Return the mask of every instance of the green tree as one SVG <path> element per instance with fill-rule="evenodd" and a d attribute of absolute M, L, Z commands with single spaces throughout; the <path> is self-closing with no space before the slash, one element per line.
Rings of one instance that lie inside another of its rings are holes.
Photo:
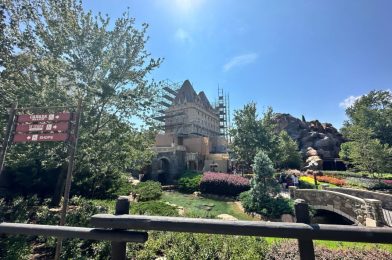
<path fill-rule="evenodd" d="M 385 144 L 392 145 L 392 91 L 378 91 L 374 90 L 360 98 L 350 107 L 345 110 L 349 120 L 345 122 L 341 132 L 349 139 L 352 139 L 352 132 L 355 131 L 354 127 L 359 127 L 363 129 L 369 129 L 373 132 L 373 137 L 379 139 L 381 143 Z"/>
<path fill-rule="evenodd" d="M 274 179 L 274 168 L 272 162 L 266 153 L 260 150 L 256 155 L 254 159 L 253 170 L 255 174 L 254 179 L 252 177 L 250 194 L 255 204 L 258 204 L 262 202 L 267 198 L 274 197 L 279 190 L 279 186 L 278 182 Z"/>
<path fill-rule="evenodd" d="M 267 110 L 262 119 L 259 119 L 257 114 L 255 102 L 245 105 L 243 109 L 235 111 L 234 116 L 234 125 L 236 126 L 231 129 L 231 134 L 233 138 L 232 149 L 238 163 L 246 170 L 250 170 L 255 156 L 258 150 L 262 149 L 273 154 L 272 152 L 277 148 L 277 139 L 273 131 L 274 127 L 272 120 L 273 113 L 271 107 Z"/>
<path fill-rule="evenodd" d="M 75 186 L 87 185 L 92 190 L 101 192 L 100 187 L 113 187 L 111 180 L 118 179 L 119 174 L 130 168 L 139 170 L 148 162 L 153 154 L 149 148 L 153 142 L 153 131 L 139 129 L 131 123 L 133 118 L 137 117 L 144 121 L 149 118 L 158 85 L 153 81 L 147 80 L 147 75 L 161 64 L 161 59 L 153 59 L 145 49 L 147 25 L 137 26 L 128 11 L 112 23 L 109 17 L 101 14 L 94 15 L 89 11 L 84 11 L 81 2 L 73 0 L 15 0 L 5 0 L 0 13 L 1 41 L 7 43 L 9 47 L 0 50 L 5 55 L 1 57 L 0 93 L 7 93 L 6 97 L 0 99 L 0 107 L 9 107 L 12 102 L 18 101 L 21 106 L 46 106 L 75 105 L 80 98 L 83 102 L 83 113 L 75 179 Z M 7 164 L 12 167 L 29 164 L 38 161 L 41 166 L 49 168 L 63 167 L 67 148 L 61 144 L 45 144 L 15 145 L 10 151 Z M 78 174 L 84 177 L 78 180 Z"/>
<path fill-rule="evenodd" d="M 301 167 L 302 159 L 301 155 L 299 151 L 297 143 L 288 135 L 286 131 L 281 131 L 279 134 L 278 155 L 275 164 L 277 168 L 294 168 L 298 169 Z"/>
<path fill-rule="evenodd" d="M 372 174 L 379 173 L 388 172 L 392 171 L 392 167 L 391 163 L 392 159 L 392 149 L 386 144 L 382 144 L 379 139 L 374 138 L 371 130 L 365 128 L 357 127 L 352 127 L 351 130 L 350 136 L 353 137 L 353 141 L 346 142 L 341 145 L 341 150 L 339 155 L 345 162 L 354 166 L 357 170 L 368 172 Z"/>
<path fill-rule="evenodd" d="M 391 167 L 392 155 L 391 149 L 392 143 L 392 93 L 389 91 L 372 91 L 357 100 L 352 106 L 345 110 L 349 120 L 345 122 L 342 131 L 343 135 L 350 141 L 342 144 L 340 154 L 341 158 L 358 170 L 366 171 L 372 173 L 392 172 L 392 165 Z"/>

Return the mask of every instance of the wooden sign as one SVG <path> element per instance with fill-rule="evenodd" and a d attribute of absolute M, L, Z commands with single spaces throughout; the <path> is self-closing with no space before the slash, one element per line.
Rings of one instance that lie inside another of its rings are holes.
<path fill-rule="evenodd" d="M 69 136 L 67 133 L 50 133 L 48 134 L 15 134 L 13 140 L 14 143 L 29 142 L 44 142 L 42 141 L 50 142 L 63 141 L 67 141 L 67 140 Z"/>
<path fill-rule="evenodd" d="M 33 132 L 49 132 L 53 131 L 56 132 L 58 131 L 63 132 L 68 130 L 69 128 L 69 123 L 67 122 L 58 122 L 60 123 L 46 124 L 21 124 L 16 126 L 16 132 L 22 132 L 26 133 Z"/>
<path fill-rule="evenodd" d="M 44 114 L 24 115 L 18 115 L 18 119 L 17 122 L 19 123 L 32 122 L 36 122 L 55 121 L 69 121 L 71 118 L 71 113 L 65 112 L 64 113 Z"/>

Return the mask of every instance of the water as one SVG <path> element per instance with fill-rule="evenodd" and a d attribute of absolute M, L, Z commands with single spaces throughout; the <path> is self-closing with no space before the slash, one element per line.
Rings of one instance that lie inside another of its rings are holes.
<path fill-rule="evenodd" d="M 311 220 L 311 223 L 314 224 L 328 224 L 347 225 L 351 225 L 355 224 L 353 222 L 338 214 L 330 211 L 322 210 L 317 210 L 316 214 L 315 214 Z"/>

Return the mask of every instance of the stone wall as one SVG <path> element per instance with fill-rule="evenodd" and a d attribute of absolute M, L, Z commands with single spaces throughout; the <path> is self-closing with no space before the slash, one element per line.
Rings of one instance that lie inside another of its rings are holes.
<path fill-rule="evenodd" d="M 350 195 L 334 191 L 326 190 L 302 189 L 298 189 L 295 187 L 290 187 L 290 197 L 293 199 L 303 199 L 316 209 L 328 210 L 343 216 L 357 224 L 367 226 L 382 226 L 385 222 L 382 212 L 381 202 L 377 200 L 366 200 Z"/>
<path fill-rule="evenodd" d="M 347 194 L 361 198 L 368 199 L 373 199 L 381 201 L 383 209 L 392 210 L 392 195 L 378 192 L 374 192 L 365 190 L 361 190 L 348 188 L 339 188 L 325 187 L 324 189 L 332 191 L 334 191 Z"/>

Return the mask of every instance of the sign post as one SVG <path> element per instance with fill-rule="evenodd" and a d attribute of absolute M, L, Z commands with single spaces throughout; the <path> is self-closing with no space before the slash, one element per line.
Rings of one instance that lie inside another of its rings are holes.
<path fill-rule="evenodd" d="M 0 175 L 2 174 L 3 170 L 6 153 L 9 143 L 10 138 L 12 134 L 12 129 L 14 124 L 14 120 L 16 112 L 17 106 L 18 106 L 16 102 L 12 107 L 9 114 L 9 117 L 6 129 L 5 134 L 3 141 L 2 146 L 0 157 Z"/>
<path fill-rule="evenodd" d="M 1 147 L 0 162 L 0 177 L 3 170 L 4 160 L 9 143 L 12 138 L 13 143 L 40 142 L 68 142 L 68 165 L 63 203 L 61 211 L 60 221 L 59 225 L 64 227 L 68 207 L 69 197 L 71 187 L 72 175 L 78 138 L 82 104 L 81 98 L 78 103 L 78 104 L 76 113 L 67 112 L 40 114 L 16 114 L 17 108 L 17 104 L 14 104 L 9 113 L 10 117 L 9 117 L 2 148 Z M 62 245 L 62 238 L 58 238 L 56 248 L 55 259 L 59 259 Z M 61 107 L 46 107 L 45 109 L 59 109 Z M 71 121 L 74 120 L 73 127 L 71 127 Z M 15 118 L 16 117 L 16 126 L 14 130 Z M 70 108 L 62 107 L 61 108 L 68 110 Z M 37 110 L 38 108 L 27 108 Z M 22 110 L 27 110 L 26 108 Z"/>
<path fill-rule="evenodd" d="M 60 221 L 60 226 L 63 226 L 65 223 L 66 215 L 68 207 L 69 197 L 72 179 L 72 174 L 74 167 L 74 163 L 75 155 L 78 139 L 80 119 L 81 117 L 81 100 L 79 100 L 76 114 L 74 130 L 74 138 L 71 138 L 69 149 L 69 157 L 65 188 L 64 193 L 63 205 L 62 205 Z M 62 246 L 62 238 L 58 238 L 56 246 L 55 260 L 60 259 L 60 255 Z"/>

